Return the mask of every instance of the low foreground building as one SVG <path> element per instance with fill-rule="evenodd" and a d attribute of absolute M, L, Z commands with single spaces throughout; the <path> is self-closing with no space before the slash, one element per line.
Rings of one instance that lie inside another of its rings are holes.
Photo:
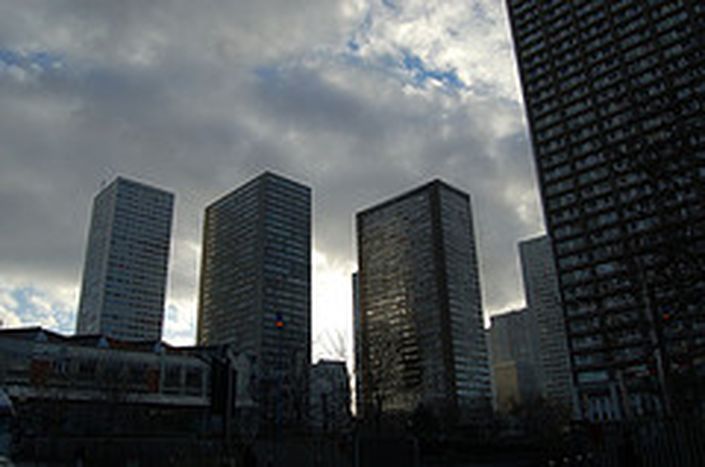
<path fill-rule="evenodd" d="M 234 356 L 227 347 L 174 347 L 159 341 L 122 341 L 103 336 L 65 336 L 39 327 L 0 330 L 0 384 L 15 407 L 14 449 L 21 457 L 41 451 L 40 457 L 68 459 L 87 449 L 96 461 L 123 451 L 135 451 L 134 457 L 143 459 L 146 451 L 153 457 L 162 450 L 165 454 L 176 445 L 189 451 L 192 456 L 202 456 L 239 432 L 236 415 L 256 409 L 247 379 L 255 374 L 244 355 Z"/>

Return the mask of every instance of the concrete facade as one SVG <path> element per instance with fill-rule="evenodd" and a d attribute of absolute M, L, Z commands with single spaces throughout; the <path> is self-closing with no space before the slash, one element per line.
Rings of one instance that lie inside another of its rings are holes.
<path fill-rule="evenodd" d="M 166 191 L 119 176 L 98 194 L 94 200 L 83 274 L 77 324 L 77 334 L 101 334 L 120 339 L 143 340 L 161 340 L 174 196 Z"/>

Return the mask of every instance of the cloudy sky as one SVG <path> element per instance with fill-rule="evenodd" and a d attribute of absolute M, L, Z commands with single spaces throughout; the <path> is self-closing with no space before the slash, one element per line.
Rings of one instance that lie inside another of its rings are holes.
<path fill-rule="evenodd" d="M 0 317 L 6 326 L 40 324 L 62 332 L 73 332 L 91 201 L 102 182 L 122 173 L 171 190 L 177 197 L 164 337 L 172 343 L 193 343 L 203 207 L 267 168 L 314 187 L 314 345 L 316 355 L 334 352 L 338 333 L 348 341 L 351 316 L 350 273 L 355 269 L 354 212 L 439 176 L 472 195 L 486 314 L 523 304 L 515 242 L 543 230 L 505 11 L 500 0 L 130 0 L 5 0 L 0 5 Z"/>

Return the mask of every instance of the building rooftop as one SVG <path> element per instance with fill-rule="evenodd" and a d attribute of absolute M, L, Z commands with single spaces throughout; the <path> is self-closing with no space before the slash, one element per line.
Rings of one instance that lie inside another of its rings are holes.
<path fill-rule="evenodd" d="M 387 200 L 357 212 L 356 216 L 359 217 L 370 214 L 370 213 L 389 206 L 403 200 L 414 196 L 429 189 L 434 186 L 437 186 L 445 188 L 455 192 L 465 197 L 470 198 L 469 194 L 455 187 L 440 179 L 435 179 L 418 187 L 402 193 Z"/>
<path fill-rule="evenodd" d="M 0 329 L 0 337 L 8 337 L 28 341 L 32 341 L 55 343 L 65 343 L 70 345 L 86 347 L 106 348 L 140 352 L 152 352 L 159 348 L 170 353 L 181 351 L 193 350 L 193 347 L 175 347 L 165 342 L 156 340 L 134 341 L 117 339 L 102 335 L 73 335 L 67 336 L 60 333 L 37 326 L 29 327 Z"/>

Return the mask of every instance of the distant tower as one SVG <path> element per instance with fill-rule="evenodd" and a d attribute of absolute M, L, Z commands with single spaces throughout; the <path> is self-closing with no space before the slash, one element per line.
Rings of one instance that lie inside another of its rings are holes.
<path fill-rule="evenodd" d="M 361 312 L 359 300 L 359 293 L 358 272 L 352 273 L 353 307 L 353 318 L 354 360 L 355 401 L 356 417 L 360 418 L 364 417 L 364 408 L 362 392 L 362 375 L 363 371 L 362 366 L 362 333 Z"/>
<path fill-rule="evenodd" d="M 490 338 L 490 350 L 495 393 L 498 408 L 502 411 L 509 411 L 513 406 L 529 404 L 537 399 L 541 395 L 541 391 L 537 361 L 536 342 L 534 334 L 534 327 L 531 322 L 532 317 L 527 309 L 521 309 L 508 312 L 491 317 Z"/>
<path fill-rule="evenodd" d="M 268 171 L 207 206 L 204 226 L 198 316 L 198 344 L 203 345 L 231 345 L 235 353 L 245 352 L 256 357 L 263 390 L 271 392 L 263 398 L 269 401 L 280 396 L 271 391 L 294 391 L 296 397 L 288 398 L 294 404 L 303 400 L 311 351 L 311 188 Z M 296 411 L 303 417 L 305 407 L 289 407 L 287 412 Z M 263 411 L 274 410 L 268 401 Z"/>
<path fill-rule="evenodd" d="M 491 392 L 488 360 L 469 195 L 440 181 L 434 181 L 357 214 L 358 275 L 362 349 L 362 388 L 366 414 L 369 406 L 387 412 L 413 412 L 420 404 L 470 416 L 475 421 L 481 421 L 490 411 Z"/>
<path fill-rule="evenodd" d="M 535 337 L 537 352 L 538 373 L 544 398 L 559 403 L 566 407 L 571 407 L 574 401 L 570 361 L 563 309 L 561 305 L 559 283 L 550 243 L 550 239 L 546 236 L 519 242 L 523 279 L 529 315 L 532 319 L 532 326 Z"/>
<path fill-rule="evenodd" d="M 162 332 L 174 195 L 161 189 L 118 176 L 112 183 L 102 189 L 94 200 L 90 229 L 84 267 L 77 323 L 77 334 L 102 334 L 123 340 L 161 340 Z"/>

